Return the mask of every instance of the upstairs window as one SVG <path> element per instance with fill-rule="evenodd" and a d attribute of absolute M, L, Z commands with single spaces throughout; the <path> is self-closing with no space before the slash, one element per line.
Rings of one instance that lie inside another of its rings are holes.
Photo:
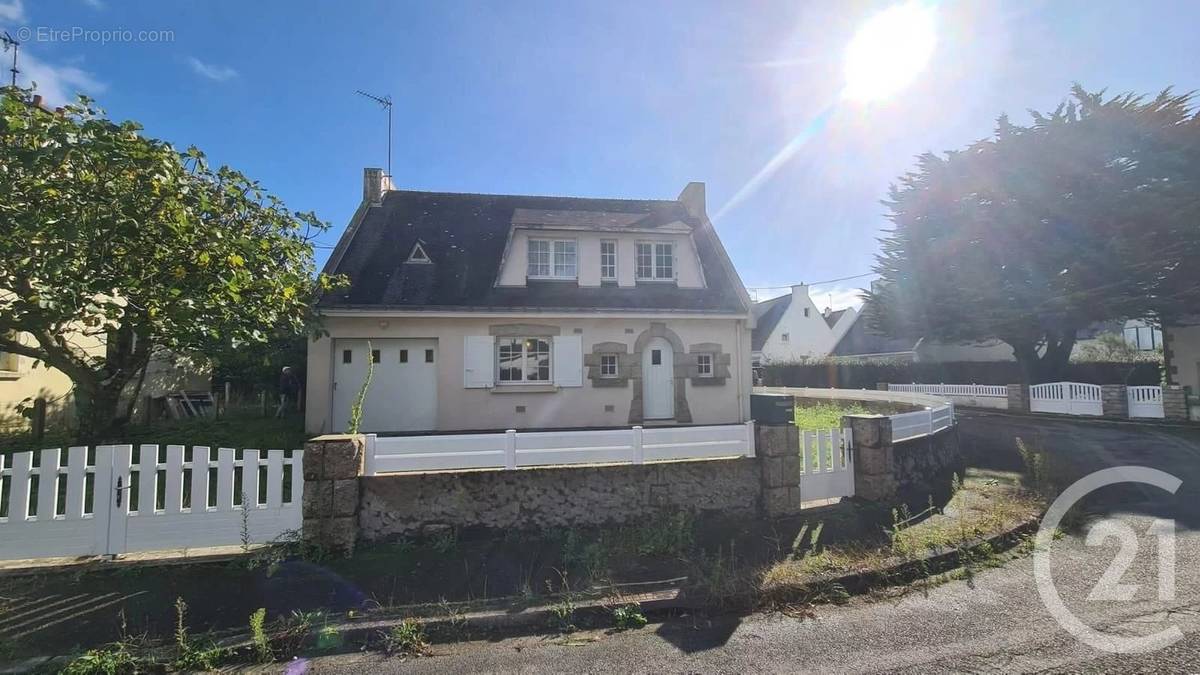
<path fill-rule="evenodd" d="M 781 336 L 781 342 L 788 343 L 790 338 L 790 337 L 789 333 L 782 333 Z"/>
<path fill-rule="evenodd" d="M 640 280 L 674 280 L 674 266 L 673 243 L 636 243 L 636 278 Z"/>
<path fill-rule="evenodd" d="M 617 241 L 601 241 L 600 274 L 602 280 L 616 280 L 617 276 L 616 267 L 616 253 Z"/>
<path fill-rule="evenodd" d="M 577 257 L 576 242 L 572 240 L 548 240 L 530 239 L 528 251 L 528 277 L 533 278 L 562 279 L 575 279 L 577 275 Z"/>
<path fill-rule="evenodd" d="M 497 381 L 502 384 L 541 383 L 551 381 L 550 369 L 551 353 L 550 341 L 543 338 L 502 338 L 497 341 Z"/>

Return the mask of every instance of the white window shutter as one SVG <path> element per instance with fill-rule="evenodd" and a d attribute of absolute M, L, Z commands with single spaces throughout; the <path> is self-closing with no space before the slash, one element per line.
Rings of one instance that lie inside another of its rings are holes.
<path fill-rule="evenodd" d="M 558 387 L 583 387 L 582 365 L 582 336 L 578 335 L 554 336 L 552 355 L 553 360 L 554 382 Z"/>
<path fill-rule="evenodd" d="M 494 338 L 490 336 L 464 336 L 464 388 L 491 388 L 494 383 Z"/>

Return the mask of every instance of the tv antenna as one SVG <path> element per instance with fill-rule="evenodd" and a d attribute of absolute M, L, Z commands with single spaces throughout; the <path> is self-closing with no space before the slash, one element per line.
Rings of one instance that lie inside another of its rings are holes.
<path fill-rule="evenodd" d="M 15 88 L 17 85 L 17 76 L 20 71 L 17 66 L 17 60 L 20 42 L 15 39 L 5 30 L 0 36 L 0 40 L 3 44 L 5 53 L 11 48 L 13 52 L 12 67 L 10 68 L 11 76 L 11 86 Z"/>
<path fill-rule="evenodd" d="M 391 176 L 391 156 L 392 134 L 392 113 L 393 103 L 390 95 L 377 96 L 361 90 L 356 90 L 356 93 L 374 101 L 387 111 L 388 117 L 387 163 L 387 171 L 386 175 L 390 180 Z"/>

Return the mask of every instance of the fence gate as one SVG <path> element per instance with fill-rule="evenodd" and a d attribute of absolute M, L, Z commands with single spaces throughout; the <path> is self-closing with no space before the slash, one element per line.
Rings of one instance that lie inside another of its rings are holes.
<path fill-rule="evenodd" d="M 0 458 L 0 559 L 118 555 L 126 552 L 226 546 L 266 542 L 301 526 L 302 451 L 213 449 L 199 446 L 117 445 L 22 452 Z"/>
<path fill-rule="evenodd" d="M 1165 418 L 1162 394 L 1162 388 L 1158 386 L 1131 386 L 1127 388 L 1129 417 L 1160 418 Z"/>
<path fill-rule="evenodd" d="M 1043 412 L 1073 415 L 1090 415 L 1099 416 L 1103 414 L 1101 387 L 1097 385 L 1071 382 L 1059 382 L 1034 385 L 1030 387 L 1030 412 Z"/>
<path fill-rule="evenodd" d="M 847 428 L 815 431 L 802 431 L 800 439 L 801 449 L 801 474 L 799 487 L 802 501 L 808 501 L 853 496 L 855 487 L 851 429 Z"/>

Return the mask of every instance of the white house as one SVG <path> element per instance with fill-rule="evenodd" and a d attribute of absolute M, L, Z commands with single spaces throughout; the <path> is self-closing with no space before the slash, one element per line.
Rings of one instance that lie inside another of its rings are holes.
<path fill-rule="evenodd" d="M 306 430 L 311 433 L 344 431 L 370 360 L 375 372 L 366 399 L 360 432 L 395 432 L 601 427 L 641 424 L 721 424 L 749 420 L 751 303 L 707 216 L 703 183 L 689 183 L 677 200 L 634 200 L 395 191 L 379 169 L 366 169 L 363 200 L 325 269 L 349 277 L 350 287 L 322 297 L 317 307 L 329 335 L 309 344 Z"/>
<path fill-rule="evenodd" d="M 753 309 L 756 321 L 752 343 L 753 360 L 755 364 L 796 361 L 807 358 L 823 358 L 830 354 L 857 318 L 859 312 L 853 307 L 835 311 L 830 308 L 819 311 L 810 296 L 807 284 L 793 285 L 789 294 L 755 304 Z"/>

